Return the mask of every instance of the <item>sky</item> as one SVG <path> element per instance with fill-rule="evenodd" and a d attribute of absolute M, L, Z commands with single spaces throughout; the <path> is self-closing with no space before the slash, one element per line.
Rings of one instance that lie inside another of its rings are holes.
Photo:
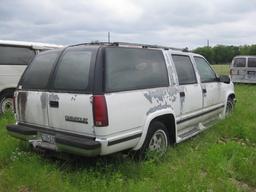
<path fill-rule="evenodd" d="M 164 45 L 181 48 L 187 47 L 190 49 L 207 45 L 207 40 L 209 40 L 210 46 L 221 44 L 226 45 L 235 45 L 256 44 L 256 0 L 148 0 L 41 0 L 0 0 L 0 39 L 5 40 L 36 41 L 34 42 L 52 43 L 65 45 L 96 41 L 107 41 L 107 33 L 110 32 L 111 36 L 111 41 L 115 41 Z"/>

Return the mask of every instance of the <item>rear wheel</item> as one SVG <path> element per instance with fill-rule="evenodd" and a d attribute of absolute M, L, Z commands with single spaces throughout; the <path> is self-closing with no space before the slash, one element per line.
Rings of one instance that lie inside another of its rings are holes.
<path fill-rule="evenodd" d="M 162 157 L 165 153 L 167 149 L 169 142 L 169 136 L 168 131 L 166 127 L 163 123 L 158 121 L 155 121 L 150 124 L 146 138 L 143 145 L 137 154 L 140 159 L 144 159 L 145 157 L 149 157 L 149 159 L 151 155 L 154 155 L 158 157 Z"/>
<path fill-rule="evenodd" d="M 7 92 L 3 94 L 0 97 L 0 114 L 7 112 L 13 112 L 14 107 L 13 104 L 13 93 L 11 92 Z"/>

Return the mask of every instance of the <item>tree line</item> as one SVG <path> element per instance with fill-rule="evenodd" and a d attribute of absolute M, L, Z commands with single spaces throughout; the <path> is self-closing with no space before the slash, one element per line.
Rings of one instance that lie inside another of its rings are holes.
<path fill-rule="evenodd" d="M 230 64 L 233 58 L 234 57 L 238 55 L 256 55 L 256 44 L 254 45 L 249 45 L 237 46 L 233 46 L 217 45 L 213 47 L 207 47 L 209 46 L 196 48 L 193 52 L 196 53 L 203 55 L 211 64 Z"/>

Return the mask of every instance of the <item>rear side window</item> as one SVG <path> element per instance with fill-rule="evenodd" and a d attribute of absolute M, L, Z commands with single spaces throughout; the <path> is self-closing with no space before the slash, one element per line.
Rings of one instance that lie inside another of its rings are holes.
<path fill-rule="evenodd" d="M 190 56 L 180 55 L 172 55 L 172 57 L 176 70 L 178 77 L 179 83 L 180 85 L 191 84 L 197 83 L 197 81 L 195 73 L 192 62 L 191 61 L 189 57 Z"/>
<path fill-rule="evenodd" d="M 215 73 L 210 66 L 206 61 L 206 60 L 200 57 L 194 57 L 198 71 L 200 75 L 201 81 L 202 82 L 209 82 L 216 81 L 216 75 Z"/>
<path fill-rule="evenodd" d="M 50 52 L 44 52 L 36 56 L 26 71 L 23 76 L 22 83 L 21 83 L 23 88 L 26 89 L 42 89 L 46 88 L 50 75 L 52 69 L 55 62 L 56 61 L 59 54 L 59 51 L 52 51 Z"/>
<path fill-rule="evenodd" d="M 248 58 L 248 67 L 256 67 L 256 58 Z"/>
<path fill-rule="evenodd" d="M 28 48 L 22 47 L 1 46 L 0 46 L 0 65 L 26 65 L 31 62 L 32 58 L 34 57 L 35 53 L 34 51 Z"/>
<path fill-rule="evenodd" d="M 105 65 L 106 69 L 105 76 L 106 74 L 105 88 L 107 92 L 116 91 L 120 91 L 149 88 L 169 86 L 167 70 L 164 58 L 162 52 L 158 50 L 143 49 L 125 48 L 106 48 L 106 60 Z"/>
<path fill-rule="evenodd" d="M 90 65 L 92 56 L 92 52 L 91 51 L 79 50 L 72 50 L 65 52 L 60 62 L 57 67 L 53 87 L 56 90 L 74 91 L 87 90 L 88 88 Z"/>
<path fill-rule="evenodd" d="M 246 59 L 244 58 L 236 58 L 235 57 L 233 66 L 236 67 L 245 67 L 246 63 Z"/>

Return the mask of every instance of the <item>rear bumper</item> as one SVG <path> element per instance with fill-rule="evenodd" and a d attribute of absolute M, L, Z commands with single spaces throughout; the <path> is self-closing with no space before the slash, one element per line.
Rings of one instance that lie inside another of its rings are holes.
<path fill-rule="evenodd" d="M 101 144 L 99 141 L 95 141 L 95 138 L 84 136 L 72 134 L 51 130 L 41 130 L 37 128 L 32 126 L 21 125 L 17 124 L 19 125 L 8 125 L 7 128 L 9 134 L 17 138 L 28 141 L 33 144 L 34 147 L 44 148 L 58 151 L 71 153 L 80 155 L 89 156 L 96 156 L 100 154 L 101 150 Z M 42 140 L 41 135 L 42 134 L 48 134 L 54 137 L 54 143 L 48 143 Z"/>

